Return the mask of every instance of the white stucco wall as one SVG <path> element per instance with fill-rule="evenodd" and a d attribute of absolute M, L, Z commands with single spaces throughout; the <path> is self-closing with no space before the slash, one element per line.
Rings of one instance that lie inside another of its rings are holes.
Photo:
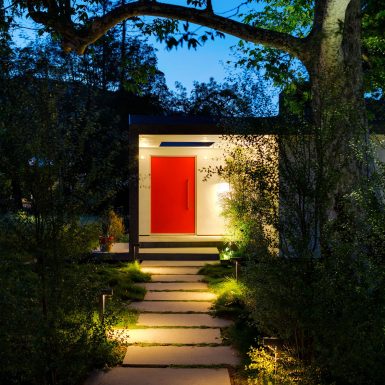
<path fill-rule="evenodd" d="M 151 214 L 151 203 L 150 184 L 151 180 L 150 169 L 150 162 L 151 156 L 196 156 L 196 235 L 226 235 L 225 219 L 221 216 L 220 197 L 220 191 L 223 187 L 222 182 L 217 175 L 210 177 L 208 181 L 204 181 L 206 173 L 200 171 L 205 167 L 219 165 L 223 160 L 223 150 L 214 148 L 149 148 L 143 147 L 139 149 L 139 172 L 140 176 L 139 191 L 139 235 L 150 235 Z"/>

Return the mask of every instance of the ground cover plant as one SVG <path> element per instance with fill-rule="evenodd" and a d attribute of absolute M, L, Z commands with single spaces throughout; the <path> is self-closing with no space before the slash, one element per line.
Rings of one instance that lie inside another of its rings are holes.
<path fill-rule="evenodd" d="M 42 379 L 52 370 L 57 384 L 76 384 L 82 381 L 91 369 L 117 365 L 122 359 L 124 351 L 119 340 L 114 341 L 107 338 L 109 331 L 115 328 L 125 328 L 135 323 L 137 316 L 136 312 L 127 308 L 128 301 L 142 299 L 146 290 L 134 283 L 149 281 L 149 275 L 141 272 L 138 264 L 121 263 L 117 264 L 79 263 L 65 263 L 60 266 L 46 266 L 45 271 L 46 288 L 50 288 L 45 295 L 42 309 L 42 287 L 39 275 L 39 266 L 23 253 L 11 253 L 2 249 L 0 256 L 0 268 L 2 304 L 0 337 L 1 341 L 0 357 L 2 361 L 0 372 L 1 383 L 16 384 L 41 384 Z M 99 317 L 99 298 L 101 290 L 109 287 L 114 290 L 113 298 L 107 299 L 103 322 Z M 22 355 L 28 355 L 28 360 L 20 360 Z"/>
<path fill-rule="evenodd" d="M 214 292 L 217 296 L 211 309 L 212 313 L 216 316 L 233 320 L 232 325 L 222 330 L 222 337 L 225 342 L 234 346 L 241 354 L 242 364 L 246 365 L 250 363 L 248 353 L 251 343 L 257 340 L 259 336 L 258 332 L 253 323 L 249 313 L 246 307 L 246 291 L 247 289 L 242 280 L 236 280 L 235 275 L 235 264 L 227 260 L 226 263 L 216 264 L 207 264 L 199 270 L 199 274 L 205 275 L 203 281 L 208 283 L 210 290 Z M 243 373 L 243 369 L 239 372 Z"/>
<path fill-rule="evenodd" d="M 111 319 L 111 328 L 123 328 L 134 327 L 138 317 L 137 311 L 128 308 L 128 304 L 132 301 L 140 301 L 144 298 L 146 291 L 144 287 L 137 285 L 137 283 L 148 282 L 152 279 L 149 273 L 144 273 L 140 270 L 140 266 L 138 262 L 132 263 L 86 264 L 79 266 L 83 274 L 89 274 L 89 279 L 95 282 L 100 289 L 111 288 L 114 294 L 106 301 L 106 313 Z"/>

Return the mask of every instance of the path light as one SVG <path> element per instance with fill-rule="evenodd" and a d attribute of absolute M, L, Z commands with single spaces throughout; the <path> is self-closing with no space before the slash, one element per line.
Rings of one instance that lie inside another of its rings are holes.
<path fill-rule="evenodd" d="M 113 289 L 111 288 L 107 288 L 102 290 L 99 296 L 99 318 L 102 323 L 104 320 L 105 307 L 106 303 L 106 298 L 109 298 L 113 296 Z"/>
<path fill-rule="evenodd" d="M 235 262 L 235 269 L 236 281 L 238 281 L 238 277 L 239 265 L 240 265 L 243 260 L 244 262 L 244 258 L 240 257 L 232 257 L 231 260 L 234 264 Z"/>

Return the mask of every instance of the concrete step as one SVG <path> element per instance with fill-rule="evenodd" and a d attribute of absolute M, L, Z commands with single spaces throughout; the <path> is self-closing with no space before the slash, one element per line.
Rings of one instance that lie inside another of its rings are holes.
<path fill-rule="evenodd" d="M 214 254 L 219 255 L 218 249 L 215 247 L 172 247 L 174 248 L 168 247 L 161 248 L 144 248 L 139 250 L 140 254 L 175 254 L 206 255 L 210 255 Z"/>
<path fill-rule="evenodd" d="M 194 329 L 190 328 L 188 329 L 178 328 L 174 329 L 168 328 L 164 329 L 158 328 L 151 329 L 150 327 L 145 329 L 134 329 L 130 330 L 126 329 L 114 329 L 109 333 L 109 337 L 118 341 L 121 343 L 136 344 L 185 344 L 221 344 L 222 340 L 220 334 L 220 329 Z"/>
<path fill-rule="evenodd" d="M 143 267 L 141 270 L 144 272 L 152 274 L 161 275 L 180 275 L 193 274 L 197 274 L 200 269 L 200 267 Z"/>
<path fill-rule="evenodd" d="M 158 248 L 162 247 L 166 248 L 193 247 L 223 247 L 224 242 L 221 238 L 218 240 L 187 240 L 179 241 L 175 240 L 163 241 L 140 241 L 140 248 Z"/>
<path fill-rule="evenodd" d="M 142 326 L 159 327 L 177 326 L 184 327 L 198 327 L 202 326 L 207 327 L 225 327 L 230 325 L 231 321 L 219 318 L 215 318 L 207 314 L 169 314 L 147 313 L 143 313 L 139 315 L 137 323 L 138 327 Z"/>
<path fill-rule="evenodd" d="M 164 283 L 160 282 L 154 283 L 155 282 L 152 282 L 148 283 L 142 283 L 138 285 L 143 286 L 146 290 L 151 291 L 162 291 L 166 290 L 173 291 L 179 291 L 192 290 L 190 291 L 208 290 L 208 286 L 207 284 L 202 282 L 178 283 Z"/>
<path fill-rule="evenodd" d="M 231 385 L 229 374 L 227 369 L 207 369 L 197 368 L 193 369 L 179 368 L 141 368 L 117 367 L 107 371 L 99 371 L 89 378 L 84 385 L 183 385 Z"/>
<path fill-rule="evenodd" d="M 155 346 L 149 347 L 133 346 L 129 346 L 123 361 L 123 366 L 167 366 L 174 365 L 195 366 L 202 365 L 207 366 L 222 365 L 235 366 L 239 364 L 239 359 L 236 353 L 232 348 L 227 346 L 209 347 L 181 346 L 183 347 L 171 346 Z M 185 384 L 184 379 L 180 384 Z M 133 384 L 137 385 L 134 381 Z"/>
<path fill-rule="evenodd" d="M 186 261 L 195 260 L 195 261 L 202 260 L 202 261 L 209 260 L 213 260 L 211 261 L 219 260 L 219 252 L 217 247 L 158 247 L 154 248 L 139 248 L 139 259 L 148 260 L 161 260 L 163 261 L 168 260 L 173 261 L 188 260 Z"/>
<path fill-rule="evenodd" d="M 169 275 L 155 275 L 155 274 L 151 276 L 152 282 L 199 282 L 203 280 L 204 276 L 202 275 L 191 275 L 187 274 L 175 275 L 177 274 Z"/>
<path fill-rule="evenodd" d="M 143 312 L 147 312 L 160 313 L 165 312 L 184 313 L 193 312 L 204 313 L 208 313 L 212 305 L 212 302 L 204 302 L 172 301 L 142 301 L 138 302 L 132 302 L 129 307 L 137 310 Z"/>
<path fill-rule="evenodd" d="M 204 302 L 216 300 L 216 295 L 210 292 L 193 292 L 171 291 L 168 292 L 166 291 L 161 292 L 150 291 L 146 293 L 144 300 L 149 301 L 206 301 Z"/>
<path fill-rule="evenodd" d="M 216 264 L 216 262 L 214 261 L 199 261 L 195 260 L 183 261 L 174 261 L 160 260 L 150 261 L 146 260 L 141 263 L 142 268 L 143 267 L 202 267 L 207 264 Z"/>

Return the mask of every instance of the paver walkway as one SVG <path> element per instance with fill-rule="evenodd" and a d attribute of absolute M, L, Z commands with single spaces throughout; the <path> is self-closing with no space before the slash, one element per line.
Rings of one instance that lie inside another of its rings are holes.
<path fill-rule="evenodd" d="M 113 369 L 106 373 L 100 373 L 88 385 L 230 385 L 230 379 L 226 367 L 239 365 L 238 354 L 229 346 L 223 345 L 220 329 L 231 324 L 228 320 L 213 317 L 208 313 L 216 295 L 208 291 L 207 283 L 201 282 L 203 277 L 197 274 L 204 261 L 146 261 L 142 264 L 143 270 L 152 274 L 152 282 L 143 285 L 148 290 L 143 302 L 134 302 L 129 306 L 140 312 L 136 329 L 115 331 L 117 338 L 122 339 L 129 344 L 123 363 L 123 367 Z"/>

